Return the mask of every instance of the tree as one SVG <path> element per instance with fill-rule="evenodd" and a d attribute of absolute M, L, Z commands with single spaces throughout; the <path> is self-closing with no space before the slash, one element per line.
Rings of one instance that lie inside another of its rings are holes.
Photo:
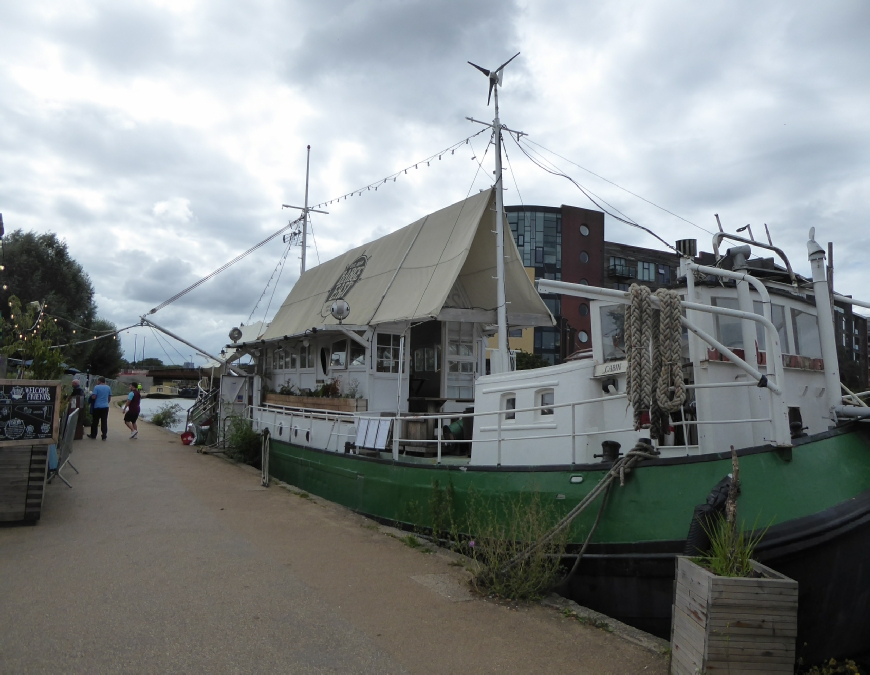
<path fill-rule="evenodd" d="M 109 334 L 117 329 L 114 323 L 103 319 L 95 319 L 90 328 L 95 332 L 91 335 L 97 339 L 92 340 L 92 345 L 88 345 L 89 351 L 87 358 L 87 369 L 90 373 L 104 376 L 108 378 L 115 378 L 124 365 L 120 344 L 114 335 L 110 337 L 99 337 Z"/>
<path fill-rule="evenodd" d="M 2 346 L 0 350 L 5 356 L 20 360 L 19 371 L 23 379 L 50 380 L 58 379 L 63 373 L 63 363 L 64 355 L 60 348 L 52 348 L 58 332 L 56 324 L 45 316 L 40 305 L 35 302 L 23 306 L 16 296 L 12 295 L 7 301 L 8 319 L 2 317 Z"/>
<path fill-rule="evenodd" d="M 534 369 L 549 366 L 550 363 L 537 354 L 525 352 L 521 350 L 516 353 L 516 370 Z"/>
<path fill-rule="evenodd" d="M 20 299 L 24 306 L 33 301 L 46 302 L 46 314 L 61 318 L 57 323 L 57 340 L 61 343 L 77 342 L 82 336 L 81 327 L 90 327 L 96 316 L 93 287 L 89 278 L 79 263 L 70 257 L 67 244 L 52 233 L 40 234 L 15 230 L 3 239 L 3 263 L 5 267 L 0 286 L 0 311 L 5 320 L 10 317 L 9 302 L 12 295 Z M 82 367 L 90 349 L 88 345 L 67 348 L 66 355 L 69 363 Z"/>

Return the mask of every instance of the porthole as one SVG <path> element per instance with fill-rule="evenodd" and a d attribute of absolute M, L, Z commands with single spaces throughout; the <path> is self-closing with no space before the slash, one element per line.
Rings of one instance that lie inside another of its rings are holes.
<path fill-rule="evenodd" d="M 587 252 L 583 250 L 580 254 L 580 262 L 584 264 L 588 263 L 589 261 L 589 256 Z"/>
<path fill-rule="evenodd" d="M 589 308 L 587 304 L 581 304 L 579 307 L 579 312 L 580 316 L 588 316 L 589 312 Z"/>
<path fill-rule="evenodd" d="M 583 224 L 581 224 L 579 229 L 582 236 L 588 236 L 590 232 L 590 231 L 587 225 Z"/>
<path fill-rule="evenodd" d="M 587 332 L 583 330 L 582 330 L 578 332 L 578 338 L 580 342 L 584 344 L 588 342 L 589 338 L 589 336 Z"/>

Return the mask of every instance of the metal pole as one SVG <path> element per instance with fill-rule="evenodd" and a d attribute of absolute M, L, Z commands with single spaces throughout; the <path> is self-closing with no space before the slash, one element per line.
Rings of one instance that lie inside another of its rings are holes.
<path fill-rule="evenodd" d="M 201 349 L 195 345 L 187 341 L 155 323 L 149 319 L 146 319 L 144 316 L 140 318 L 143 323 L 152 326 L 160 331 L 208 357 L 228 367 L 231 371 L 237 375 L 246 376 L 247 374 L 242 371 L 238 371 L 230 366 L 223 360 Z"/>
<path fill-rule="evenodd" d="M 841 405 L 842 398 L 840 389 L 841 385 L 838 363 L 831 303 L 825 271 L 825 253 L 821 246 L 814 240 L 814 227 L 810 232 L 810 238 L 808 242 L 808 255 L 812 270 L 813 285 L 824 368 L 827 404 L 832 421 L 836 421 L 835 408 Z"/>
<path fill-rule="evenodd" d="M 501 146 L 501 127 L 499 118 L 498 95 L 498 85 L 493 87 L 494 93 L 495 117 L 492 125 L 496 146 L 495 168 L 496 216 L 496 257 L 498 344 L 499 364 L 498 372 L 506 372 L 510 370 L 510 365 L 508 357 L 508 347 L 506 313 L 504 254 L 504 218 Z"/>
<path fill-rule="evenodd" d="M 300 274 L 304 273 L 306 269 L 307 235 L 307 223 L 309 215 L 308 205 L 309 187 L 310 148 L 310 144 L 307 147 L 306 172 L 306 178 L 304 204 L 303 215 L 302 240 L 301 267 Z"/>

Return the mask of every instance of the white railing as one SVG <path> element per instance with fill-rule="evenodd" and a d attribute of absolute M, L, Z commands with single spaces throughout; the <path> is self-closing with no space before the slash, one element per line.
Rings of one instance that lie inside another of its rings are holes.
<path fill-rule="evenodd" d="M 503 444 L 527 441 L 538 441 L 571 438 L 571 465 L 578 464 L 577 440 L 592 436 L 602 436 L 637 431 L 640 435 L 648 426 L 635 431 L 634 426 L 586 431 L 577 429 L 577 409 L 585 405 L 626 399 L 626 394 L 614 394 L 577 401 L 520 408 L 463 413 L 444 413 L 380 417 L 377 419 L 390 419 L 393 425 L 393 459 L 399 461 L 399 446 L 416 445 L 435 445 L 435 464 L 442 464 L 444 444 L 465 445 L 496 443 L 496 465 L 502 465 Z M 333 438 L 337 441 L 335 451 L 343 452 L 344 442 L 356 440 L 355 426 L 345 430 L 336 425 L 355 425 L 364 414 L 293 408 L 272 404 L 264 404 L 251 410 L 260 414 L 253 416 L 257 431 L 268 427 L 272 438 L 289 442 L 297 441 L 294 432 L 306 431 L 305 444 L 310 446 L 314 429 L 310 421 L 318 420 L 334 423 L 323 449 L 328 450 Z M 710 420 L 686 419 L 686 408 L 681 406 L 681 419 L 673 422 L 683 430 L 683 444 L 662 447 L 652 438 L 654 447 L 684 448 L 687 454 L 695 450 L 700 454 L 700 447 L 689 443 L 689 430 L 691 426 L 772 422 L 771 417 Z M 494 424 L 478 426 L 476 438 L 445 439 L 443 433 L 444 426 L 458 419 L 494 418 Z M 402 422 L 435 420 L 435 438 L 406 438 L 401 435 Z M 754 381 L 739 382 L 692 384 L 685 385 L 687 389 L 726 387 L 755 387 Z M 571 430 L 557 428 L 556 410 L 571 409 Z M 517 424 L 513 422 L 519 412 L 539 414 L 537 424 Z M 554 426 L 541 427 L 548 422 L 540 418 L 552 416 Z M 535 431 L 539 433 L 516 435 L 517 431 Z M 288 437 L 282 438 L 282 429 L 288 429 Z M 493 432 L 495 436 L 481 437 Z"/>

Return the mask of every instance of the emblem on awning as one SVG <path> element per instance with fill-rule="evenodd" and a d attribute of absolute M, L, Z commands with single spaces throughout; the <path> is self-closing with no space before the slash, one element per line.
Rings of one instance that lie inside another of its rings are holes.
<path fill-rule="evenodd" d="M 367 256 L 361 255 L 347 266 L 344 271 L 331 289 L 326 299 L 326 304 L 338 299 L 345 298 L 347 294 L 359 280 L 363 273 L 367 263 Z"/>

